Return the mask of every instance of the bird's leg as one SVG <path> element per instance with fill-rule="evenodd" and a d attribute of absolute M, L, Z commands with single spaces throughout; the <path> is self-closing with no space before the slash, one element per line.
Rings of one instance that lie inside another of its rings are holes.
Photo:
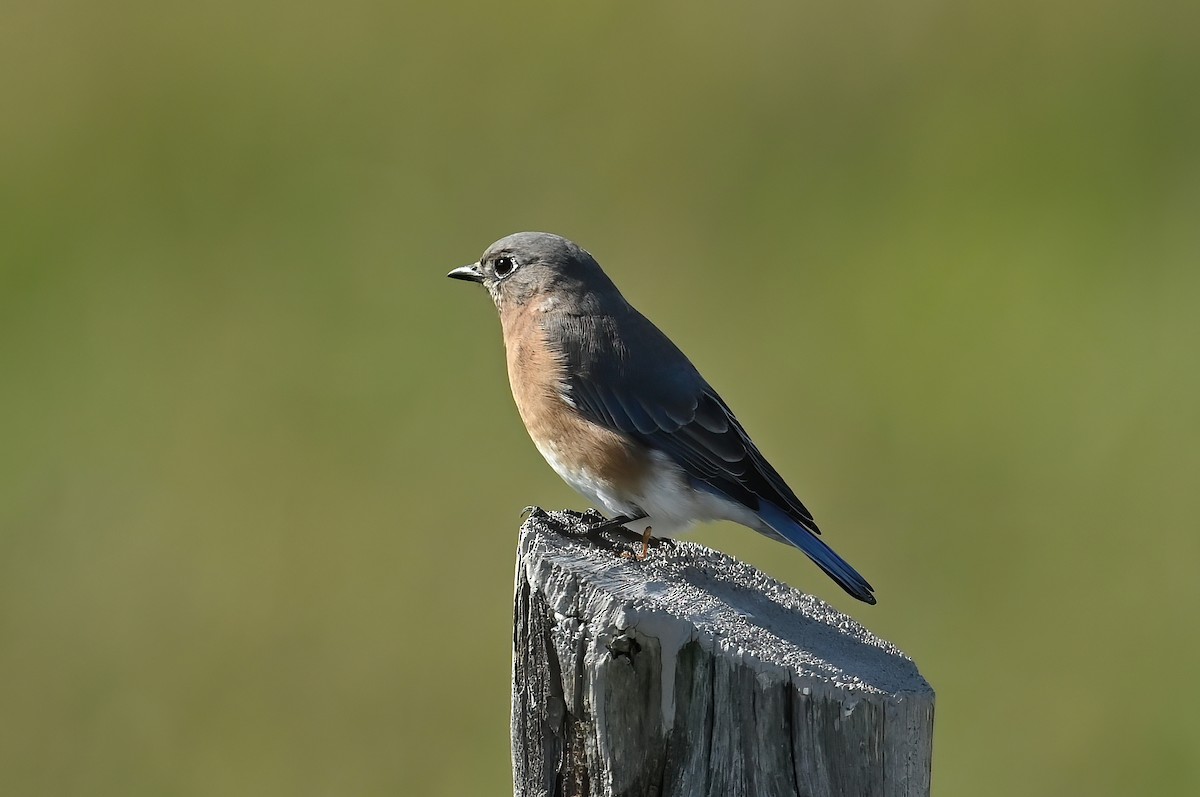
<path fill-rule="evenodd" d="M 589 537 L 607 531 L 620 529 L 628 532 L 628 529 L 621 529 L 626 524 L 646 519 L 648 515 L 644 512 L 640 512 L 636 515 L 620 515 L 590 528 L 587 533 Z M 625 558 L 631 558 L 640 561 L 647 559 L 652 529 L 648 525 L 640 536 L 642 545 L 640 554 L 634 554 L 626 552 L 621 555 Z"/>
<path fill-rule="evenodd" d="M 640 554 L 634 554 L 627 551 L 621 554 L 623 558 L 633 559 L 637 561 L 644 561 L 648 555 L 652 529 L 648 525 L 641 536 L 642 547 Z"/>
<path fill-rule="evenodd" d="M 628 523 L 644 519 L 648 517 L 644 512 L 634 516 L 620 515 L 590 527 L 587 531 L 588 534 L 595 534 L 610 531 L 618 528 Z"/>
<path fill-rule="evenodd" d="M 645 560 L 648 555 L 649 549 L 649 543 L 651 539 L 651 534 L 652 530 L 650 526 L 647 526 L 644 531 L 642 537 L 642 549 L 639 557 L 637 557 L 639 561 Z"/>

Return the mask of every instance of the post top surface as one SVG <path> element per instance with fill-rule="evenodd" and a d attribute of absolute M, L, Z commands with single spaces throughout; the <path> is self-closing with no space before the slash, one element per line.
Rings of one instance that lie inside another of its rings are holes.
<path fill-rule="evenodd" d="M 532 587 L 542 592 L 561 615 L 594 620 L 605 612 L 612 614 L 616 625 L 674 641 L 680 646 L 693 639 L 732 651 L 766 675 L 839 689 L 878 694 L 932 698 L 933 691 L 910 658 L 892 644 L 876 636 L 858 622 L 819 599 L 788 586 L 721 552 L 685 540 L 654 548 L 644 562 L 621 558 L 618 551 L 582 537 L 565 535 L 555 529 L 579 530 L 581 521 L 578 512 L 555 512 L 534 514 L 522 525 L 519 560 Z"/>

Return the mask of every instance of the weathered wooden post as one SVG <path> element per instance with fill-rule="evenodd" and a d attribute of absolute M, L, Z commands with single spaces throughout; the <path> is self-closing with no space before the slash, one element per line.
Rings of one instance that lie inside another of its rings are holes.
<path fill-rule="evenodd" d="M 534 514 L 522 527 L 516 575 L 512 711 L 512 740 L 515 793 L 521 797 L 669 795 L 683 797 L 855 797 L 859 795 L 922 797 L 929 794 L 934 694 L 909 657 L 821 601 L 792 589 L 719 552 L 686 541 L 656 548 L 645 562 L 622 559 L 610 549 L 556 532 L 580 528 L 577 513 Z"/>

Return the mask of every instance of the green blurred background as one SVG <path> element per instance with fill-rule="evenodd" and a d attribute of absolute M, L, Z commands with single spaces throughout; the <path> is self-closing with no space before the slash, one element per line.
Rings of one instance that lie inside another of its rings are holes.
<path fill-rule="evenodd" d="M 482 291 L 443 277 L 501 235 L 524 228 L 561 232 L 589 247 L 630 298 L 688 351 L 817 515 L 831 542 L 877 585 L 880 606 L 855 604 L 797 554 L 735 526 L 711 526 L 695 535 L 847 610 L 911 654 L 939 693 L 933 789 L 941 795 L 1200 794 L 1197 477 L 1200 472 L 1200 14 L 1194 4 L 1021 0 L 997 4 L 565 3 L 210 2 L 205 3 L 5 3 L 0 43 L 0 793 L 15 795 L 469 795 L 507 792 L 511 576 L 518 512 L 525 504 L 582 507 L 528 444 L 508 394 L 497 321 Z"/>

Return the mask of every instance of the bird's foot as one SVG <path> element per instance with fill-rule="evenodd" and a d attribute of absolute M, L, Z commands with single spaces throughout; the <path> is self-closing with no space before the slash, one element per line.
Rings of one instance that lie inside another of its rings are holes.
<path fill-rule="evenodd" d="M 532 518 L 544 519 L 548 517 L 548 513 L 543 509 L 535 505 L 528 505 L 520 512 L 520 518 L 523 522 Z"/>
<path fill-rule="evenodd" d="M 639 555 L 628 551 L 622 552 L 621 557 L 638 561 L 644 561 L 648 555 L 652 529 L 648 525 L 641 536 L 641 550 Z"/>
<path fill-rule="evenodd" d="M 593 525 L 605 522 L 607 520 L 603 514 L 594 508 L 589 508 L 580 514 L 580 519 L 581 521 L 590 525 Z"/>
<path fill-rule="evenodd" d="M 523 510 L 522 517 L 526 519 L 536 518 L 549 526 L 554 532 L 567 537 L 586 539 L 603 548 L 616 551 L 620 545 L 604 535 L 612 532 L 623 538 L 623 541 L 642 542 L 640 554 L 627 551 L 620 554 L 625 558 L 641 561 L 648 557 L 649 546 L 671 542 L 664 539 L 652 539 L 650 527 L 643 533 L 636 533 L 624 525 L 644 519 L 648 516 L 643 514 L 633 516 L 621 515 L 608 519 L 594 508 L 581 513 L 569 512 L 552 514 L 536 506 L 529 506 Z"/>

